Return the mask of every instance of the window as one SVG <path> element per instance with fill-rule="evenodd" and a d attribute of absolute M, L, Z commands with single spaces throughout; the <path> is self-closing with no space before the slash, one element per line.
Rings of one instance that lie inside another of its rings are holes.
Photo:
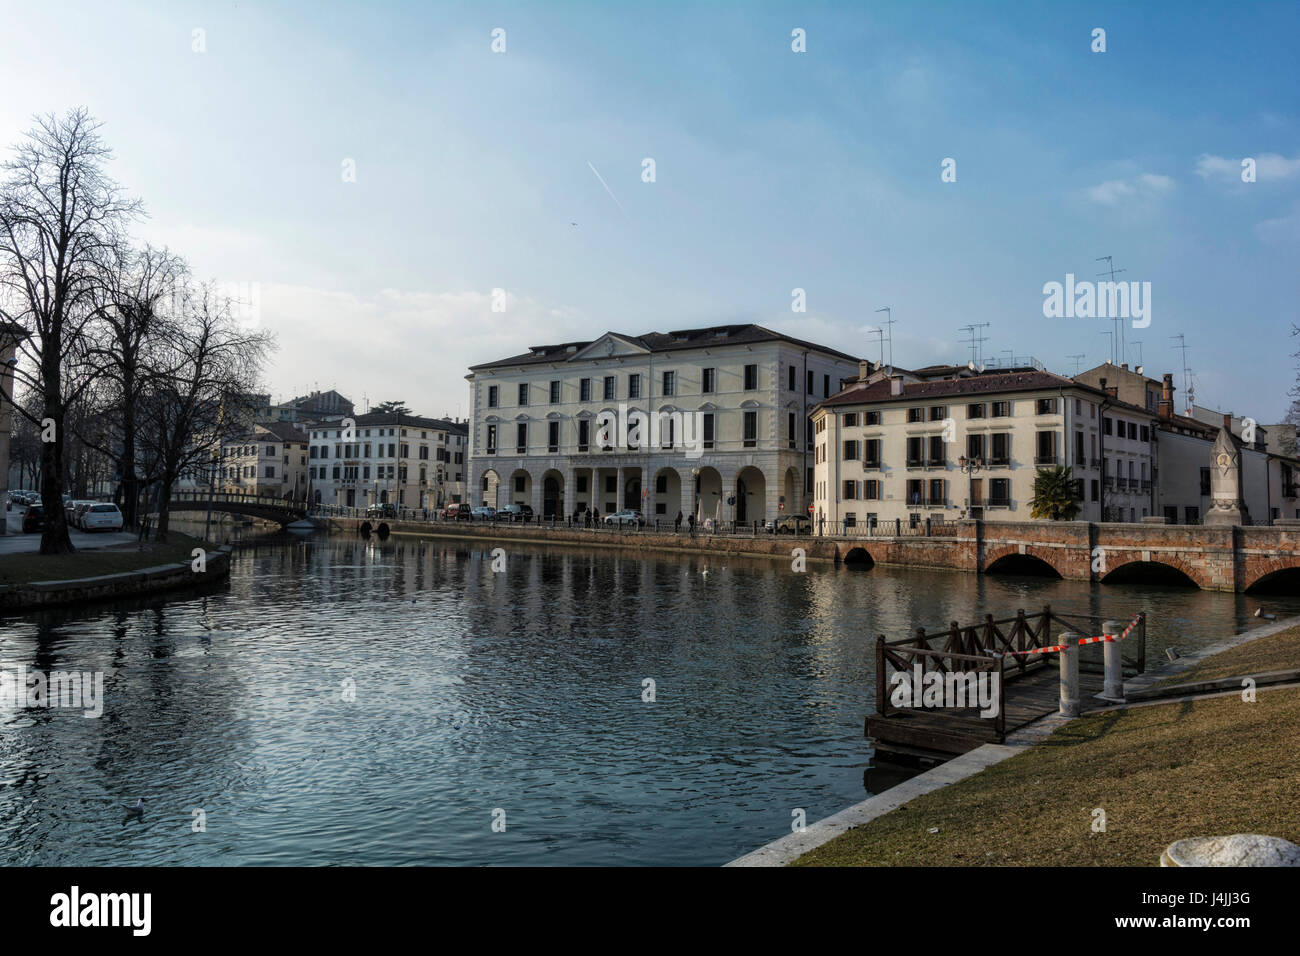
<path fill-rule="evenodd" d="M 907 505 L 919 505 L 924 504 L 924 482 L 919 479 L 909 479 L 907 482 Z"/>
<path fill-rule="evenodd" d="M 1140 428 L 1140 441 L 1143 443 L 1149 443 L 1150 439 L 1148 426 L 1142 425 Z"/>
<path fill-rule="evenodd" d="M 855 413 L 845 413 L 843 417 L 843 427 L 856 427 L 858 422 L 858 415 Z"/>
<path fill-rule="evenodd" d="M 1008 401 L 995 401 L 991 403 L 991 417 L 1010 417 L 1011 413 L 1011 403 Z"/>
<path fill-rule="evenodd" d="M 1038 431 L 1037 436 L 1037 445 L 1036 464 L 1055 464 L 1057 457 L 1057 433 L 1053 431 Z"/>
<path fill-rule="evenodd" d="M 1209 467 L 1200 467 L 1200 495 L 1204 497 L 1211 495 L 1211 475 Z"/>
<path fill-rule="evenodd" d="M 548 451 L 552 453 L 558 452 L 559 444 L 559 436 L 560 422 L 551 420 L 548 424 Z"/>
<path fill-rule="evenodd" d="M 523 493 L 526 489 L 526 476 L 522 475 L 516 475 L 514 482 L 514 489 L 516 493 Z"/>
<path fill-rule="evenodd" d="M 614 400 L 616 397 L 616 376 L 605 376 L 603 380 L 603 396 L 604 400 Z"/>
<path fill-rule="evenodd" d="M 855 460 L 858 456 L 858 442 L 855 440 L 847 440 L 843 442 L 843 460 Z"/>
<path fill-rule="evenodd" d="M 823 379 L 823 397 L 829 397 L 830 391 L 830 378 L 829 374 L 824 374 Z"/>
<path fill-rule="evenodd" d="M 702 392 L 706 394 L 711 394 L 716 392 L 716 368 L 703 368 L 702 385 Z"/>
<path fill-rule="evenodd" d="M 982 434 L 968 434 L 967 441 L 966 457 L 969 459 L 979 459 L 983 460 L 985 456 L 985 436 Z"/>
<path fill-rule="evenodd" d="M 275 465 L 266 465 L 265 468 L 265 478 L 275 478 Z"/>
<path fill-rule="evenodd" d="M 990 496 L 988 504 L 995 507 L 1009 507 L 1011 503 L 1010 494 L 1010 479 L 1004 478 L 992 478 L 990 482 Z"/>
<path fill-rule="evenodd" d="M 985 418 L 986 407 L 985 403 L 975 403 L 967 405 L 967 419 L 980 419 Z"/>
<path fill-rule="evenodd" d="M 1037 414 L 1042 415 L 1055 414 L 1057 411 L 1057 398 L 1042 398 L 1037 400 L 1036 404 Z"/>
<path fill-rule="evenodd" d="M 668 490 L 668 478 L 666 474 L 660 474 L 656 479 L 656 494 L 667 494 Z"/>
<path fill-rule="evenodd" d="M 1100 481 L 1097 479 L 1091 479 L 1090 484 L 1090 499 L 1093 503 L 1099 500 L 1099 489 Z"/>
<path fill-rule="evenodd" d="M 487 426 L 486 454 L 495 454 L 497 446 L 497 426 L 493 424 Z"/>
<path fill-rule="evenodd" d="M 576 491 L 579 493 L 586 493 L 588 490 L 588 476 L 584 475 L 580 475 L 576 477 Z"/>
<path fill-rule="evenodd" d="M 557 380 L 551 380 L 549 387 L 549 404 L 559 404 L 561 400 L 561 382 Z"/>
<path fill-rule="evenodd" d="M 617 476 L 613 475 L 606 476 L 605 489 L 605 493 L 615 493 L 617 490 Z"/>
<path fill-rule="evenodd" d="M 1133 422 L 1128 422 L 1128 436 L 1130 440 L 1137 440 L 1138 436 L 1138 428 L 1137 424 Z"/>
<path fill-rule="evenodd" d="M 846 480 L 842 482 L 842 499 L 847 500 L 853 500 L 857 498 L 857 489 L 856 491 L 857 482 L 852 480 Z"/>
<path fill-rule="evenodd" d="M 923 439 L 919 436 L 912 436 L 907 439 L 907 445 L 906 464 L 910 467 L 916 467 L 922 465 L 923 447 Z"/>
<path fill-rule="evenodd" d="M 527 423 L 518 423 L 516 427 L 517 431 L 516 450 L 518 454 L 526 454 L 528 445 L 527 436 L 527 432 L 528 428 Z"/>
<path fill-rule="evenodd" d="M 928 441 L 929 445 L 927 463 L 932 466 L 944 465 L 946 461 L 946 456 L 945 443 L 941 436 L 930 436 Z"/>
<path fill-rule="evenodd" d="M 1086 464 L 1084 437 L 1083 431 L 1075 431 L 1075 443 L 1074 464 L 1081 466 Z"/>
<path fill-rule="evenodd" d="M 758 366 L 755 364 L 748 364 L 744 366 L 744 390 L 753 390 L 757 389 L 757 378 Z"/>
<path fill-rule="evenodd" d="M 924 408 L 909 408 L 907 421 L 910 423 L 918 423 L 924 421 Z"/>
<path fill-rule="evenodd" d="M 1103 434 L 1109 436 L 1113 434 L 1113 420 L 1108 416 L 1103 416 Z"/>
<path fill-rule="evenodd" d="M 863 481 L 863 498 L 869 500 L 880 500 L 881 482 L 877 479 L 870 479 Z"/>
<path fill-rule="evenodd" d="M 743 441 L 744 447 L 756 447 L 757 441 L 757 413 L 752 411 L 745 411 L 743 421 Z"/>
<path fill-rule="evenodd" d="M 927 503 L 933 505 L 941 505 L 946 502 L 945 483 L 945 479 L 931 479 L 928 484 L 928 496 Z"/>
<path fill-rule="evenodd" d="M 796 427 L 796 414 L 791 411 L 788 415 L 788 446 L 795 449 L 797 440 Z"/>
<path fill-rule="evenodd" d="M 640 382 L 641 378 L 640 374 L 630 374 L 628 380 L 628 397 L 632 399 L 639 398 L 641 395 Z"/>
<path fill-rule="evenodd" d="M 580 381 L 580 402 L 587 402 L 591 400 L 591 378 L 582 378 Z"/>
<path fill-rule="evenodd" d="M 703 415 L 702 438 L 703 449 L 712 449 L 714 446 L 714 413 L 706 413 Z"/>
<path fill-rule="evenodd" d="M 879 468 L 881 463 L 880 459 L 881 443 L 880 439 L 868 439 L 863 442 L 864 453 L 863 460 L 864 467 L 873 468 Z"/>
<path fill-rule="evenodd" d="M 788 388 L 791 392 L 796 390 L 796 368 L 793 364 L 788 367 Z"/>
<path fill-rule="evenodd" d="M 863 424 L 866 426 L 877 426 L 881 424 L 881 413 L 878 411 L 866 411 L 863 416 Z"/>
<path fill-rule="evenodd" d="M 1006 465 L 1010 463 L 1011 451 L 1011 433 L 993 433 L 991 437 L 991 448 L 990 465 Z"/>
<path fill-rule="evenodd" d="M 662 374 L 662 396 L 671 396 L 675 395 L 675 371 L 664 371 Z"/>
<path fill-rule="evenodd" d="M 813 395 L 814 389 L 815 374 L 811 369 L 807 373 L 806 393 L 809 395 Z"/>
<path fill-rule="evenodd" d="M 520 383 L 518 387 L 518 406 L 528 406 L 528 387 L 527 383 Z"/>
<path fill-rule="evenodd" d="M 929 409 L 929 419 L 931 422 L 942 421 L 947 418 L 947 406 L 931 406 Z"/>
<path fill-rule="evenodd" d="M 578 449 L 580 452 L 588 450 L 590 433 L 590 420 L 581 418 L 578 422 Z"/>
<path fill-rule="evenodd" d="M 499 390 L 498 386 L 493 385 L 488 388 L 488 408 L 494 408 L 498 407 L 498 400 Z"/>
<path fill-rule="evenodd" d="M 1199 524 L 1199 508 L 1196 506 L 1185 506 L 1185 523 L 1189 525 Z"/>

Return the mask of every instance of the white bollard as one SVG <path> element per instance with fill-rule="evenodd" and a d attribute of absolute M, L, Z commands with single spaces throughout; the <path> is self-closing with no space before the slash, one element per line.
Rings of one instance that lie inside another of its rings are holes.
<path fill-rule="evenodd" d="M 1108 641 L 1103 644 L 1104 660 L 1104 688 L 1099 697 L 1109 701 L 1124 702 L 1121 644 L 1116 641 Z M 1103 621 L 1102 634 L 1117 638 L 1123 631 L 1125 626 L 1121 621 Z"/>
<path fill-rule="evenodd" d="M 1069 717 L 1077 717 L 1080 712 L 1079 687 L 1078 649 L 1079 635 L 1072 632 L 1064 632 L 1057 642 L 1066 647 L 1060 652 L 1060 714 Z"/>

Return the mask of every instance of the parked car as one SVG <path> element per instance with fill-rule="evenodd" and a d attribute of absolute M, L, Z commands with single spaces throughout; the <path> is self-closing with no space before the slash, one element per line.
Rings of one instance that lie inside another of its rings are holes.
<path fill-rule="evenodd" d="M 496 509 L 490 506 L 483 505 L 473 508 L 472 513 L 475 520 L 492 520 L 496 515 Z"/>
<path fill-rule="evenodd" d="M 458 503 L 454 502 L 445 506 L 442 512 L 442 517 L 446 520 L 470 520 L 472 517 L 472 511 L 470 507 L 467 503 Z"/>
<path fill-rule="evenodd" d="M 798 514 L 790 514 L 766 522 L 766 529 L 769 533 L 788 534 L 811 534 L 813 529 L 812 521 L 806 515 Z"/>
<path fill-rule="evenodd" d="M 27 509 L 23 517 L 22 524 L 22 531 L 25 533 L 32 533 L 44 530 L 46 523 L 45 513 L 42 505 L 30 505 Z"/>
<path fill-rule="evenodd" d="M 507 504 L 496 512 L 496 517 L 501 520 L 527 522 L 534 520 L 534 512 L 530 505 L 526 504 Z"/>
<path fill-rule="evenodd" d="M 85 511 L 98 502 L 89 500 L 84 500 L 75 502 L 70 523 L 78 529 L 82 529 Z"/>
<path fill-rule="evenodd" d="M 395 504 L 390 503 L 371 504 L 366 510 L 365 517 L 397 518 L 397 508 Z"/>
<path fill-rule="evenodd" d="M 605 516 L 603 520 L 605 524 L 619 526 L 627 525 L 640 526 L 644 523 L 643 517 L 639 511 L 632 509 L 624 509 Z"/>
<path fill-rule="evenodd" d="M 108 503 L 94 503 L 84 510 L 81 518 L 82 524 L 82 530 L 89 531 L 101 530 L 120 531 L 123 527 L 123 517 L 116 504 Z"/>

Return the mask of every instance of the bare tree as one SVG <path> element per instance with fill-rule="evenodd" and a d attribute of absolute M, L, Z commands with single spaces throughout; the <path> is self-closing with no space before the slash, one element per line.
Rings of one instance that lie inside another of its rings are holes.
<path fill-rule="evenodd" d="M 188 269 L 181 257 L 147 246 L 139 250 L 119 243 L 108 248 L 100 267 L 105 287 L 103 320 L 92 329 L 89 353 L 98 370 L 94 400 L 104 412 L 95 424 L 102 426 L 97 437 L 83 434 L 79 436 L 114 461 L 119 482 L 116 496 L 124 516 L 124 527 L 136 527 L 140 470 L 137 458 L 137 432 L 140 401 L 152 374 L 151 355 L 167 313 L 177 305 Z"/>
<path fill-rule="evenodd" d="M 142 397 L 140 436 L 146 452 L 157 461 L 157 538 L 165 541 L 169 527 L 168 509 L 173 485 L 179 478 L 215 467 L 222 442 L 243 429 L 262 364 L 273 343 L 269 334 L 242 329 L 233 318 L 230 300 L 219 297 L 211 285 L 186 286 L 179 315 L 158 326 L 160 338 L 157 367 Z"/>
<path fill-rule="evenodd" d="M 29 331 L 15 375 L 40 393 L 40 409 L 18 410 L 41 427 L 42 449 L 41 490 L 47 518 L 40 553 L 71 553 L 74 549 L 68 535 L 63 506 L 65 419 L 68 408 L 93 381 L 93 364 L 87 352 L 87 326 L 103 312 L 99 266 L 122 226 L 139 212 L 139 202 L 126 198 L 102 169 L 111 154 L 98 135 L 99 126 L 84 109 L 74 109 L 61 116 L 42 116 L 2 168 L 6 178 L 0 185 L 0 320 L 12 321 Z"/>

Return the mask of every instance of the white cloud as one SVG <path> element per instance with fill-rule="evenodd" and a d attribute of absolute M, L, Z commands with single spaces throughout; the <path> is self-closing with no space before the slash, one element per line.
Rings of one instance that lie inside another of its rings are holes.
<path fill-rule="evenodd" d="M 1300 242 L 1300 204 L 1296 204 L 1288 215 L 1260 222 L 1254 228 L 1256 234 L 1261 241 L 1268 243 L 1279 243 Z"/>
<path fill-rule="evenodd" d="M 1129 179 L 1120 179 L 1107 181 L 1087 189 L 1087 198 L 1104 205 L 1117 205 L 1124 202 L 1133 202 L 1151 199 L 1174 189 L 1175 183 L 1172 178 L 1161 174 L 1143 173 Z"/>
<path fill-rule="evenodd" d="M 1241 182 L 1242 166 L 1242 158 L 1235 159 L 1207 154 L 1203 154 L 1197 158 L 1195 170 L 1203 179 L 1234 183 Z M 1277 153 L 1264 153 L 1254 157 L 1256 165 L 1256 180 L 1262 182 L 1284 180 L 1300 174 L 1300 157 L 1289 159 Z"/>
<path fill-rule="evenodd" d="M 529 346 L 588 338 L 591 324 L 571 311 L 507 293 L 504 312 L 493 313 L 491 291 L 432 292 L 384 289 L 368 296 L 301 286 L 268 284 L 261 286 L 260 325 L 276 334 L 279 349 L 266 371 L 273 398 L 282 399 L 314 389 L 336 388 L 361 407 L 363 395 L 372 403 L 399 398 L 420 415 L 468 415 L 467 366 L 525 352 Z"/>

